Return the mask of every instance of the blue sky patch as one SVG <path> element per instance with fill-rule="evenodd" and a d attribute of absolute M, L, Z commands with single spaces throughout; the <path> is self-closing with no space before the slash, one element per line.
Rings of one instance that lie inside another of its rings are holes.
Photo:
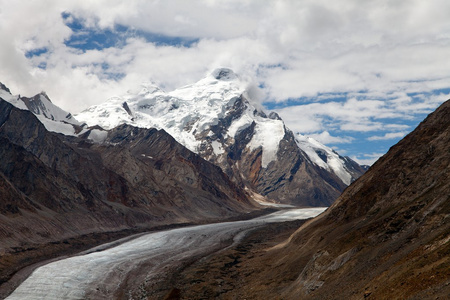
<path fill-rule="evenodd" d="M 26 58 L 31 58 L 35 56 L 39 56 L 48 52 L 48 49 L 44 47 L 45 48 L 41 48 L 33 49 L 31 50 L 26 52 L 25 55 Z"/>
<path fill-rule="evenodd" d="M 426 100 L 439 95 L 450 93 L 450 87 L 426 92 L 406 94 L 411 100 L 404 105 L 416 105 L 416 109 L 402 112 L 401 104 L 396 103 L 396 94 L 388 95 L 384 98 L 373 98 L 365 90 L 358 93 L 351 92 L 347 93 L 338 93 L 320 94 L 314 97 L 303 97 L 282 102 L 269 101 L 264 103 L 265 108 L 272 110 L 289 111 L 289 107 L 298 107 L 298 122 L 301 122 L 303 105 L 308 112 L 308 107 L 316 102 L 318 105 L 330 103 L 347 103 L 351 98 L 355 98 L 358 102 L 371 101 L 381 101 L 385 104 L 371 114 L 359 116 L 355 115 L 356 120 L 349 119 L 347 116 L 333 115 L 333 111 L 327 111 L 324 105 L 324 112 L 318 111 L 315 117 L 332 138 L 324 144 L 336 150 L 339 154 L 357 158 L 363 161 L 368 161 L 385 153 L 406 135 L 417 127 L 421 121 L 439 105 L 439 103 L 430 102 Z M 320 139 L 322 131 L 315 132 L 300 132 Z M 363 128 L 367 121 L 367 129 L 358 128 L 358 124 L 362 124 Z M 350 122 L 356 121 L 354 130 Z"/>
<path fill-rule="evenodd" d="M 190 47 L 194 44 L 198 42 L 199 39 L 195 38 L 188 38 L 168 36 L 145 31 L 121 25 L 115 25 L 114 28 L 109 28 L 87 27 L 82 19 L 76 17 L 69 13 L 63 13 L 62 17 L 66 25 L 71 29 L 73 33 L 69 39 L 64 42 L 66 46 L 86 51 L 87 50 L 100 50 L 111 47 L 116 47 L 120 48 L 126 45 L 128 38 L 141 38 L 158 46 Z"/>
<path fill-rule="evenodd" d="M 326 102 L 331 102 L 329 101 L 338 102 L 345 102 L 348 98 L 347 93 L 319 93 L 317 96 L 311 97 L 289 98 L 281 102 L 273 101 L 268 101 L 264 103 L 265 107 L 270 110 L 283 108 L 298 105 L 303 105 L 321 101 Z M 260 85 L 260 89 L 264 87 L 264 85 Z"/>

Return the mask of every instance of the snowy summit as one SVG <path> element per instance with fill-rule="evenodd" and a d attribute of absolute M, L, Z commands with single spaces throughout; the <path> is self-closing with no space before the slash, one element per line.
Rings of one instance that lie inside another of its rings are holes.
<path fill-rule="evenodd" d="M 196 139 L 195 135 L 218 123 L 219 118 L 223 118 L 228 108 L 233 105 L 236 99 L 246 91 L 247 83 L 243 81 L 230 69 L 222 68 L 216 70 L 203 79 L 194 84 L 188 85 L 167 93 L 152 83 L 142 83 L 138 89 L 131 90 L 125 95 L 111 98 L 105 103 L 91 107 L 75 116 L 79 121 L 84 122 L 91 126 L 98 125 L 106 129 L 111 129 L 124 123 L 138 127 L 163 129 L 173 136 L 176 140 L 192 151 L 197 152 L 201 141 Z"/>
<path fill-rule="evenodd" d="M 219 163 L 227 159 L 226 149 L 236 142 L 236 137 L 243 131 L 252 127 L 252 136 L 246 145 L 251 151 L 262 147 L 261 167 L 266 168 L 271 162 L 276 160 L 281 141 L 289 130 L 277 114 L 273 112 L 267 115 L 256 104 L 248 93 L 249 83 L 243 80 L 229 68 L 221 68 L 215 70 L 198 82 L 176 89 L 170 92 L 165 92 L 153 83 L 143 83 L 137 89 L 131 90 L 125 95 L 111 98 L 105 103 L 91 107 L 75 116 L 79 121 L 84 122 L 91 126 L 98 125 L 106 129 L 110 129 L 124 123 L 138 127 L 163 129 L 171 135 L 179 142 L 192 151 L 201 155 L 207 159 Z M 355 178 L 354 174 L 347 166 L 347 159 L 340 156 L 329 148 L 311 138 L 297 136 L 298 147 L 305 152 L 312 163 L 335 174 L 347 185 Z M 222 127 L 221 131 L 217 132 L 217 127 Z"/>

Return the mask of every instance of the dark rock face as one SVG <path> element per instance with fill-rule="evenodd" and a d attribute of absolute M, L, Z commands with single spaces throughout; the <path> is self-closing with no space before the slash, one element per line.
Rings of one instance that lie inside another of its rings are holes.
<path fill-rule="evenodd" d="M 262 166 L 262 148 L 250 149 L 249 144 L 255 134 L 255 122 L 237 133 L 234 139 L 226 138 L 226 133 L 233 121 L 239 119 L 246 111 L 248 103 L 244 96 L 240 96 L 228 111 L 225 117 L 219 120 L 217 124 L 198 135 L 198 139 L 202 139 L 208 141 L 198 154 L 221 167 L 227 175 L 231 177 L 237 184 L 247 187 L 257 193 L 282 203 L 291 204 L 299 206 L 330 206 L 334 201 L 347 186 L 343 181 L 332 172 L 319 167 L 311 162 L 303 151 L 297 146 L 293 133 L 284 127 L 285 134 L 280 142 L 276 158 L 266 166 Z M 366 171 L 350 158 L 342 158 L 346 162 L 346 166 L 355 180 Z M 224 146 L 224 154 L 216 155 L 210 145 L 214 140 Z M 268 117 L 262 112 L 254 110 L 254 114 L 262 118 L 267 118 L 282 121 L 276 113 L 271 113 Z"/>
<path fill-rule="evenodd" d="M 225 68 L 219 68 L 221 69 L 216 69 L 213 74 L 214 77 L 218 80 L 231 80 L 236 78 L 237 76 L 231 69 Z"/>
<path fill-rule="evenodd" d="M 378 161 L 361 178 L 351 185 L 325 213 L 300 228 L 286 245 L 270 252 L 264 263 L 271 265 L 271 274 L 264 274 L 254 281 L 261 285 L 274 280 L 280 284 L 273 291 L 274 295 L 282 294 L 285 299 L 429 299 L 446 298 L 450 293 L 450 221 L 450 101 L 447 101 Z M 291 278 L 291 283 L 282 282 L 278 278 Z"/>
<path fill-rule="evenodd" d="M 132 115 L 132 113 L 127 103 L 128 102 L 123 102 L 122 106 L 131 117 Z"/>
<path fill-rule="evenodd" d="M 8 87 L 7 87 L 2 83 L 0 81 L 0 89 L 6 91 L 6 92 L 11 93 Z"/>
<path fill-rule="evenodd" d="M 178 181 L 187 185 L 186 190 L 193 189 L 196 198 L 200 196 L 198 190 L 210 193 L 220 199 L 232 199 L 247 205 L 249 202 L 248 195 L 238 187 L 224 174 L 220 168 L 206 161 L 196 154 L 190 151 L 175 141 L 172 137 L 162 130 L 150 129 L 150 130 L 133 127 L 126 125 L 122 125 L 111 130 L 105 143 L 123 146 L 132 156 L 141 161 L 153 170 L 161 171 L 169 175 Z M 114 167 L 119 170 L 128 169 L 128 166 L 122 164 L 122 166 Z M 228 201 L 223 204 L 234 205 L 233 201 Z M 107 159 L 107 165 L 115 161 Z M 105 146 L 98 146 L 101 148 Z"/>
<path fill-rule="evenodd" d="M 169 224 L 212 221 L 232 217 L 257 209 L 244 191 L 237 186 L 216 166 L 204 160 L 179 144 L 165 132 L 152 129 L 140 129 L 125 125 L 110 131 L 105 144 L 94 144 L 87 139 L 71 137 L 48 132 L 31 112 L 19 110 L 0 98 L 0 253 L 7 253 L 20 246 L 21 250 L 86 234 Z M 14 263 L 0 273 L 1 280 L 14 271 Z"/>
<path fill-rule="evenodd" d="M 245 177 L 251 180 L 252 186 L 263 195 L 276 199 L 283 203 L 291 203 L 296 205 L 315 206 L 328 206 L 338 197 L 340 193 L 346 186 L 337 176 L 330 172 L 320 168 L 309 161 L 304 153 L 298 147 L 295 143 L 293 133 L 287 130 L 284 137 L 280 142 L 279 149 L 277 155 L 278 159 L 271 162 L 266 168 L 262 168 L 261 163 L 261 159 L 257 160 L 251 160 L 250 164 L 244 164 L 243 173 Z M 247 159 L 253 155 L 253 153 L 246 153 Z"/>

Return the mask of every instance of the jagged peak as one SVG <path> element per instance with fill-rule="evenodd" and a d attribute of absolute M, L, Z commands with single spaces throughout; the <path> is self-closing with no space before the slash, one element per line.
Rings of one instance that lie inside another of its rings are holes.
<path fill-rule="evenodd" d="M 21 97 L 22 101 L 27 102 L 38 102 L 42 104 L 42 105 L 46 105 L 42 102 L 44 98 L 48 102 L 52 103 L 52 102 L 49 97 L 45 91 L 41 91 L 41 92 L 37 94 L 30 98 L 26 97 Z"/>
<path fill-rule="evenodd" d="M 6 87 L 1 81 L 0 83 L 0 90 L 3 90 L 9 93 L 10 95 L 11 93 L 8 87 Z"/>
<path fill-rule="evenodd" d="M 269 113 L 268 118 L 274 120 L 282 120 L 280 116 L 279 117 L 278 113 L 272 111 L 272 112 Z"/>
<path fill-rule="evenodd" d="M 122 104 L 122 106 L 125 110 L 130 116 L 134 116 L 133 115 L 126 101 L 125 100 Z"/>
<path fill-rule="evenodd" d="M 211 74 L 215 79 L 225 81 L 229 81 L 233 80 L 238 79 L 238 76 L 237 75 L 232 69 L 228 68 L 216 68 Z"/>
<path fill-rule="evenodd" d="M 137 86 L 127 91 L 127 94 L 132 95 L 145 95 L 159 93 L 164 93 L 164 89 L 163 91 L 160 86 L 156 83 L 151 81 L 143 81 Z"/>
<path fill-rule="evenodd" d="M 41 96 L 43 97 L 50 102 L 52 102 L 50 98 L 45 91 L 41 91 L 40 93 L 36 95 L 36 97 Z"/>
<path fill-rule="evenodd" d="M 327 170 L 331 171 L 337 175 L 347 186 L 354 180 L 351 173 L 347 167 L 346 159 L 338 154 L 336 151 L 326 146 L 312 137 L 307 136 L 297 133 L 296 136 L 296 142 L 300 149 L 306 153 L 311 162 L 320 167 Z"/>

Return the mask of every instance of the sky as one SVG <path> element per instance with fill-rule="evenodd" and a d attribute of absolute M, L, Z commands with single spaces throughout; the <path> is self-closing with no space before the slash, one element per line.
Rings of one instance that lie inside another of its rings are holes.
<path fill-rule="evenodd" d="M 116 95 L 121 95 L 143 81 L 153 81 L 167 91 L 198 81 L 217 67 L 231 68 L 257 90 L 257 99 L 266 109 L 278 112 L 288 127 L 295 132 L 313 137 L 344 155 L 349 156 L 362 164 L 371 164 L 410 131 L 433 110 L 450 97 L 450 0 L 379 0 L 375 1 L 345 0 L 272 0 L 153 0 L 81 0 L 77 1 L 61 0 L 0 0 L 0 81 L 10 88 L 12 93 L 28 96 L 45 91 L 55 104 L 72 113 L 76 113 Z"/>

